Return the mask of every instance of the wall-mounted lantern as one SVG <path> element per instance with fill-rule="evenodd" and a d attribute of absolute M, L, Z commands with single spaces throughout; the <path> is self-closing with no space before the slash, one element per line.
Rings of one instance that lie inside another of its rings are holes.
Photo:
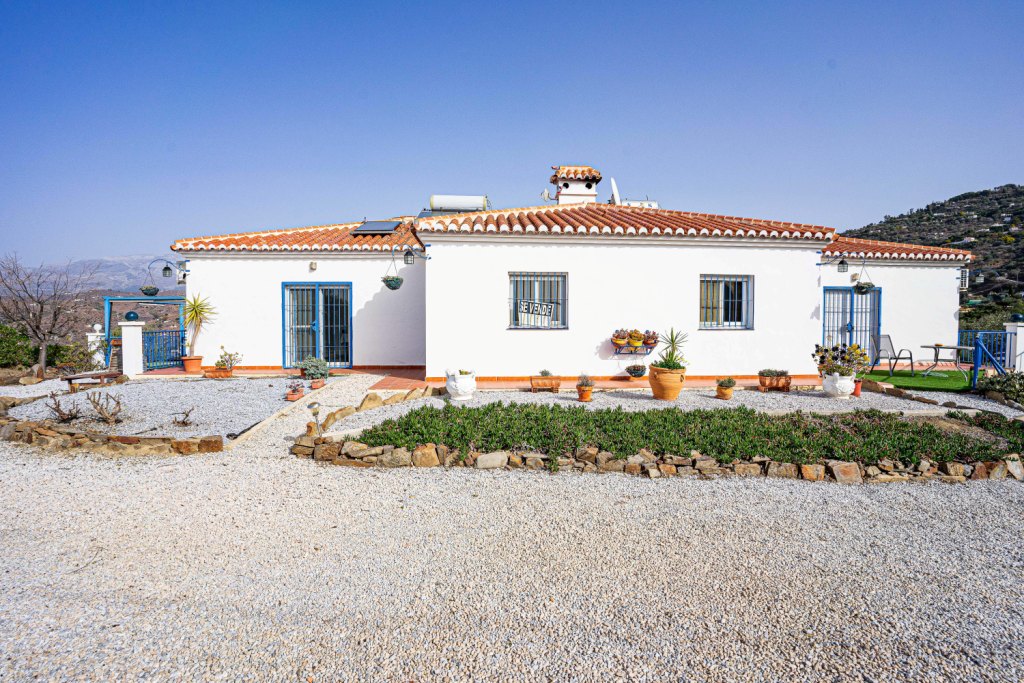
<path fill-rule="evenodd" d="M 849 267 L 847 262 L 844 258 L 837 263 L 838 272 L 843 273 L 848 272 Z"/>

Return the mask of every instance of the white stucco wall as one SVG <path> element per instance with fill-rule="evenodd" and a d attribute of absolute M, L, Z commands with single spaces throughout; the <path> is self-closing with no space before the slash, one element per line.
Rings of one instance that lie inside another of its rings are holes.
<path fill-rule="evenodd" d="M 685 240 L 643 238 L 552 237 L 460 236 L 423 234 L 431 258 L 427 271 L 426 326 L 427 377 L 441 377 L 446 369 L 471 368 L 481 376 L 528 376 L 544 368 L 564 377 L 584 372 L 596 376 L 620 376 L 634 360 L 628 356 L 615 356 L 608 337 L 616 327 L 665 330 L 673 326 L 690 334 L 685 350 L 690 375 L 752 375 L 764 367 L 784 368 L 795 374 L 816 374 L 810 351 L 821 336 L 821 294 L 817 261 L 821 243 L 788 241 L 739 242 L 727 239 Z M 567 330 L 509 330 L 509 271 L 567 272 Z M 754 330 L 698 330 L 700 274 L 754 275 Z M 657 349 L 645 362 L 656 360 Z"/>
<path fill-rule="evenodd" d="M 912 350 L 915 360 L 931 360 L 933 351 L 920 348 L 926 344 L 941 343 L 951 345 L 957 343 L 959 299 L 959 269 L 963 264 L 934 265 L 911 261 L 868 261 L 867 266 L 867 279 L 882 289 L 881 298 L 881 334 L 889 334 L 896 349 L 905 348 Z M 848 273 L 839 273 L 836 264 L 822 265 L 820 283 L 828 287 L 849 287 L 853 285 L 852 275 L 860 274 L 861 264 L 850 260 Z"/>
<path fill-rule="evenodd" d="M 353 361 L 355 366 L 423 366 L 425 361 L 424 330 L 424 261 L 418 259 L 413 266 L 404 266 L 399 253 L 397 263 L 404 282 L 398 291 L 388 290 L 381 281 L 392 261 L 390 254 L 286 254 L 250 255 L 193 253 L 181 255 L 188 258 L 187 294 L 208 297 L 217 311 L 216 319 L 202 330 L 197 347 L 197 354 L 204 356 L 204 365 L 212 365 L 218 356 L 220 345 L 243 354 L 242 366 L 263 366 L 280 367 L 282 363 L 282 282 L 352 282 L 352 324 Z M 310 261 L 317 262 L 317 270 L 310 270 Z"/>

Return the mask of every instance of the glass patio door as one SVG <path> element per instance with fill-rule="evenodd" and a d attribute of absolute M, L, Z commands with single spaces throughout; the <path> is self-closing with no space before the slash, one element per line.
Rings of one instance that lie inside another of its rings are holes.
<path fill-rule="evenodd" d="M 283 333 L 284 367 L 293 367 L 309 356 L 325 359 L 331 367 L 352 367 L 351 340 L 351 286 L 347 284 L 323 283 L 284 284 L 283 311 Z"/>

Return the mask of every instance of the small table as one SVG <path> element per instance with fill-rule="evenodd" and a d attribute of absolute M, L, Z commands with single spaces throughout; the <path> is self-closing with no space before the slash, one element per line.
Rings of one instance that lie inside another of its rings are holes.
<path fill-rule="evenodd" d="M 932 349 L 934 353 L 933 364 L 924 371 L 922 376 L 927 377 L 937 366 L 941 362 L 950 362 L 954 364 L 955 368 L 963 374 L 965 379 L 969 378 L 967 371 L 961 364 L 959 360 L 961 351 L 974 351 L 972 346 L 948 345 L 933 344 L 935 345 L 922 345 L 921 348 L 926 349 Z M 952 358 L 946 359 L 940 359 L 940 353 L 945 350 L 950 350 L 954 352 Z M 938 377 L 945 377 L 946 375 L 940 372 L 933 373 Z"/>

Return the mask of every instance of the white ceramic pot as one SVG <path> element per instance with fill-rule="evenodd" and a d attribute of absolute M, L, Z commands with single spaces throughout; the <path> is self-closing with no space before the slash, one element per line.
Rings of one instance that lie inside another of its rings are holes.
<path fill-rule="evenodd" d="M 447 372 L 446 389 L 451 400 L 458 401 L 463 401 L 471 399 L 476 389 L 475 372 L 467 375 L 460 374 L 457 372 Z"/>
<path fill-rule="evenodd" d="M 855 387 L 855 380 L 854 376 L 842 376 L 838 374 L 831 374 L 823 376 L 822 385 L 822 389 L 826 396 L 845 399 L 850 397 Z"/>

